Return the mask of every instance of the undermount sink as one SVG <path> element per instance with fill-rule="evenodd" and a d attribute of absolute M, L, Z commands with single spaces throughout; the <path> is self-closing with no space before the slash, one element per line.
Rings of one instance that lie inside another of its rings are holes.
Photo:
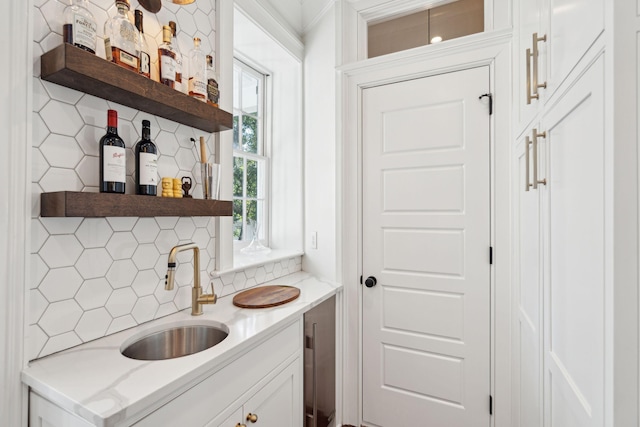
<path fill-rule="evenodd" d="M 120 352 L 128 358 L 140 360 L 163 360 L 181 357 L 197 353 L 212 347 L 223 341 L 228 335 L 228 329 L 223 325 L 219 327 L 210 325 L 187 325 L 185 326 L 173 327 L 155 332 L 144 336 L 125 346 Z"/>

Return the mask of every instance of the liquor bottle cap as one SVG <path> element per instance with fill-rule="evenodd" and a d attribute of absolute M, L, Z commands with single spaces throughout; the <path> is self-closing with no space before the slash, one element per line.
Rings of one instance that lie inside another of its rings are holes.
<path fill-rule="evenodd" d="M 115 3 L 116 5 L 121 4 L 126 5 L 128 9 L 129 7 L 130 9 L 130 4 L 129 0 L 116 0 Z"/>
<path fill-rule="evenodd" d="M 212 55 L 206 55 L 206 57 L 207 65 L 212 67 L 213 65 L 213 59 Z"/>
<path fill-rule="evenodd" d="M 169 24 L 168 24 L 171 29 L 173 36 L 176 36 L 177 29 L 176 24 L 174 21 L 169 21 Z"/>
<path fill-rule="evenodd" d="M 142 126 L 145 127 L 150 127 L 150 121 L 148 120 L 142 120 Z"/>
<path fill-rule="evenodd" d="M 113 110 L 109 109 L 108 112 L 108 127 L 117 127 L 117 123 L 118 115 L 116 110 Z"/>
<path fill-rule="evenodd" d="M 193 42 L 194 40 L 194 46 L 198 47 L 200 45 L 201 41 L 202 40 L 198 37 L 194 37 Z"/>

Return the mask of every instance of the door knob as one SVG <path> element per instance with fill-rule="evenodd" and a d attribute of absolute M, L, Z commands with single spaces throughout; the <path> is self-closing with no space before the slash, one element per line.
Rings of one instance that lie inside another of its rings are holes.
<path fill-rule="evenodd" d="M 365 281 L 365 286 L 369 288 L 371 288 L 377 284 L 377 279 L 373 276 L 369 276 Z"/>
<path fill-rule="evenodd" d="M 249 413 L 246 418 L 246 420 L 251 422 L 252 423 L 256 423 L 258 420 L 258 416 L 255 414 Z"/>

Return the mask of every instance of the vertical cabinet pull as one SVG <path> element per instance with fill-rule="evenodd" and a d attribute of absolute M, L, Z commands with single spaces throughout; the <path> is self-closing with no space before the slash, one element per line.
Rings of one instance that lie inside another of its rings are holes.
<path fill-rule="evenodd" d="M 532 145 L 533 157 L 533 188 L 537 190 L 538 184 L 546 185 L 547 183 L 546 178 L 541 180 L 538 179 L 538 153 L 537 142 L 539 137 L 546 138 L 546 132 L 538 133 L 537 129 L 534 128 L 532 131 L 532 139 L 533 147 Z"/>
<path fill-rule="evenodd" d="M 532 186 L 533 190 L 538 188 L 538 184 L 546 185 L 547 181 L 546 178 L 542 179 L 538 179 L 538 138 L 546 138 L 546 132 L 539 132 L 535 127 L 532 131 L 531 139 L 528 135 L 525 138 L 525 173 L 526 177 L 525 182 L 525 191 L 529 191 Z M 530 183 L 530 163 L 529 147 L 532 146 L 533 160 L 531 167 L 533 170 L 533 179 Z"/>
<path fill-rule="evenodd" d="M 530 163 L 529 146 L 531 145 L 531 141 L 528 135 L 525 138 L 525 173 L 526 177 L 525 182 L 525 191 L 530 191 L 530 188 L 532 185 L 529 180 L 530 176 Z"/>
<path fill-rule="evenodd" d="M 542 83 L 538 83 L 539 79 L 538 75 L 539 71 L 538 61 L 539 55 L 538 42 L 546 42 L 547 39 L 546 34 L 539 38 L 537 33 L 533 33 L 532 40 L 532 49 L 526 49 L 526 80 L 527 100 L 527 104 L 531 103 L 532 99 L 539 99 L 538 89 L 547 87 L 546 81 Z"/>

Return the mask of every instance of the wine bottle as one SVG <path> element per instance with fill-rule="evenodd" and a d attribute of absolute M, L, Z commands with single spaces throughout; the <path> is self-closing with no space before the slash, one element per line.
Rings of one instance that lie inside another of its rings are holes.
<path fill-rule="evenodd" d="M 157 195 L 157 184 L 158 180 L 157 167 L 157 150 L 156 145 L 150 140 L 150 124 L 149 120 L 142 120 L 142 139 L 135 145 L 135 162 L 136 166 L 135 171 L 136 194 L 155 196 Z"/>
<path fill-rule="evenodd" d="M 108 121 L 107 132 L 100 140 L 100 192 L 107 193 L 125 193 L 126 171 L 126 162 L 125 143 L 119 136 L 117 130 L 118 120 L 117 111 L 113 110 L 108 110 Z"/>
<path fill-rule="evenodd" d="M 219 91 L 213 59 L 212 55 L 206 55 L 207 63 L 207 103 L 208 103 L 218 108 L 219 98 Z"/>
<path fill-rule="evenodd" d="M 207 94 L 207 70 L 206 57 L 200 48 L 201 39 L 197 37 L 193 38 L 194 44 L 194 48 L 190 51 L 189 58 L 189 77 L 188 81 L 189 89 L 188 95 L 202 101 L 206 102 Z"/>
<path fill-rule="evenodd" d="M 161 83 L 175 89 L 176 67 L 176 54 L 171 44 L 171 28 L 165 25 L 162 32 L 163 36 L 163 43 L 158 47 L 159 71 L 160 76 L 159 77 Z"/>
<path fill-rule="evenodd" d="M 97 35 L 96 36 L 97 26 L 96 21 L 93 15 L 89 10 L 87 0 L 72 0 L 71 4 L 67 6 L 64 13 L 63 36 L 64 42 L 74 45 L 82 49 L 95 54 Z"/>
<path fill-rule="evenodd" d="M 138 72 L 147 78 L 151 78 L 151 63 L 150 52 L 144 31 L 143 24 L 143 12 L 137 9 L 134 11 L 135 17 L 135 26 L 139 33 L 139 67 Z"/>

